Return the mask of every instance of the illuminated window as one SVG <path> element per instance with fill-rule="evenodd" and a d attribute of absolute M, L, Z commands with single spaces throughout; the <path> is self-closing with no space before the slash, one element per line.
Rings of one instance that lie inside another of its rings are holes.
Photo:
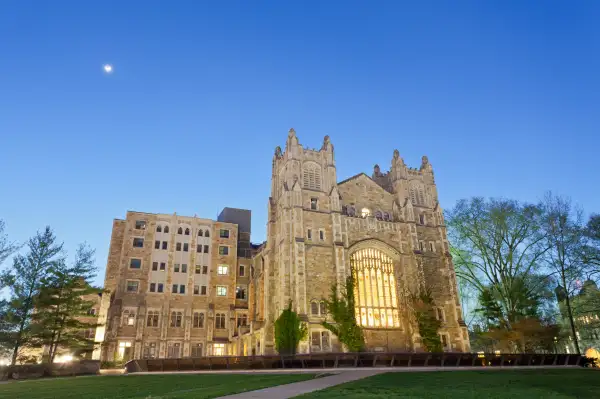
<path fill-rule="evenodd" d="M 217 269 L 217 274 L 220 275 L 227 275 L 228 273 L 228 266 L 226 265 L 219 265 Z"/>
<path fill-rule="evenodd" d="M 126 309 L 123 313 L 123 324 L 127 326 L 134 326 L 135 324 L 136 315 L 135 311 L 131 311 Z"/>
<path fill-rule="evenodd" d="M 369 209 L 367 208 L 363 208 L 361 211 L 361 217 L 365 218 L 370 216 L 370 214 L 371 214 Z"/>
<path fill-rule="evenodd" d="M 227 287 L 225 286 L 217 286 L 216 289 L 216 295 L 219 296 L 226 296 L 227 294 Z"/>
<path fill-rule="evenodd" d="M 213 355 L 216 356 L 223 356 L 226 354 L 225 349 L 225 344 L 213 344 Z"/>
<path fill-rule="evenodd" d="M 229 253 L 229 247 L 227 246 L 219 246 L 219 255 L 228 255 Z"/>
<path fill-rule="evenodd" d="M 119 342 L 118 353 L 118 358 L 124 360 L 128 360 L 131 353 L 132 342 L 128 341 L 121 341 Z"/>
<path fill-rule="evenodd" d="M 355 313 L 358 324 L 365 327 L 374 328 L 392 328 L 400 326 L 393 263 L 391 258 L 379 250 L 372 248 L 366 248 L 354 252 L 350 258 L 352 271 L 356 280 L 355 291 L 355 298 L 356 304 Z"/>

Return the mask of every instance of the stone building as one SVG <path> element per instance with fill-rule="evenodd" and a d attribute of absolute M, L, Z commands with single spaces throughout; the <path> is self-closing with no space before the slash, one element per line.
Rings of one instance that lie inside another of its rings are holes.
<path fill-rule="evenodd" d="M 407 167 L 396 149 L 393 153 L 390 170 L 383 173 L 376 164 L 371 178 L 362 172 L 338 183 L 333 146 L 327 135 L 319 150 L 304 148 L 292 128 L 288 134 L 284 152 L 277 146 L 273 159 L 271 193 L 268 204 L 267 241 L 258 249 L 253 261 L 250 286 L 250 330 L 234 338 L 232 354 L 274 354 L 274 321 L 291 300 L 294 309 L 309 326 L 309 338 L 300 344 L 300 353 L 344 350 L 340 344 L 320 323 L 328 317 L 324 301 L 334 284 L 343 285 L 346 277 L 353 270 L 357 279 L 356 302 L 356 318 L 364 330 L 368 350 L 413 351 L 423 350 L 411 308 L 410 295 L 425 287 L 432 291 L 438 318 L 442 320 L 440 335 L 445 351 L 466 351 L 470 350 L 466 325 L 461 319 L 461 310 L 442 211 L 439 204 L 432 166 L 424 156 L 419 170 Z"/>
<path fill-rule="evenodd" d="M 439 205 L 433 170 L 425 156 L 419 169 L 408 168 L 396 150 L 393 154 L 390 171 L 384 173 L 376 165 L 371 178 L 362 172 L 338 183 L 333 146 L 326 135 L 320 150 L 304 148 L 291 128 L 284 151 L 276 147 L 272 165 L 271 193 L 268 204 L 267 241 L 257 248 L 250 243 L 250 211 L 226 208 L 216 221 L 194 217 L 128 212 L 126 219 L 114 221 L 104 287 L 111 293 L 103 295 L 99 318 L 106 326 L 98 329 L 96 336 L 102 346 L 96 357 L 104 360 L 157 357 L 182 357 L 208 355 L 245 355 L 274 353 L 274 322 L 290 301 L 294 309 L 309 326 L 309 336 L 298 348 L 303 353 L 345 350 L 321 324 L 328 317 L 325 302 L 333 284 L 343 285 L 351 271 L 356 275 L 356 316 L 365 333 L 368 351 L 418 351 L 423 350 L 411 307 L 410 295 L 426 288 L 432 292 L 438 318 L 443 322 L 439 332 L 445 351 L 470 351 L 467 329 L 463 321 L 442 211 Z"/>
<path fill-rule="evenodd" d="M 216 221 L 196 217 L 136 212 L 128 212 L 124 220 L 114 220 L 105 279 L 105 289 L 109 291 L 103 295 L 98 318 L 103 325 L 96 331 L 96 341 L 103 343 L 93 357 L 109 361 L 137 358 L 180 357 L 229 354 L 232 336 L 247 325 L 247 288 L 252 252 L 250 241 L 250 211 L 225 208 Z"/>

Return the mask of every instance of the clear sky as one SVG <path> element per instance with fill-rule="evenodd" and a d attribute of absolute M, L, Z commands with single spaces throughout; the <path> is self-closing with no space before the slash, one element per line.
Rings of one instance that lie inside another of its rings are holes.
<path fill-rule="evenodd" d="M 52 226 L 71 254 L 78 242 L 86 241 L 95 248 L 102 282 L 113 218 L 123 218 L 127 210 L 193 215 L 214 218 L 223 206 L 247 208 L 253 211 L 253 242 L 264 240 L 273 150 L 284 143 L 289 127 L 294 127 L 303 146 L 320 147 L 324 136 L 329 134 L 335 147 L 339 181 L 362 171 L 370 175 L 375 162 L 388 169 L 395 147 L 409 166 L 419 167 L 421 155 L 428 155 L 435 171 L 442 206 L 449 209 L 458 199 L 473 196 L 503 196 L 534 202 L 548 190 L 569 195 L 589 212 L 600 212 L 598 161 L 600 136 L 600 1 L 309 1 L 48 1 L 4 0 L 0 5 L 0 214 L 12 239 L 22 242 L 46 225 Z M 113 74 L 102 73 L 105 62 L 114 65 Z"/>

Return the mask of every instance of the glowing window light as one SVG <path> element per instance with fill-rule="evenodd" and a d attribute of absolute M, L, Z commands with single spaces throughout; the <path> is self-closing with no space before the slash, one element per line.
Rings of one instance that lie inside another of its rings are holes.
<path fill-rule="evenodd" d="M 356 308 L 355 313 L 358 324 L 364 327 L 375 328 L 396 328 L 400 326 L 393 262 L 391 258 L 379 250 L 372 248 L 365 248 L 351 254 L 350 259 L 353 273 L 357 282 L 355 286 L 355 294 Z"/>

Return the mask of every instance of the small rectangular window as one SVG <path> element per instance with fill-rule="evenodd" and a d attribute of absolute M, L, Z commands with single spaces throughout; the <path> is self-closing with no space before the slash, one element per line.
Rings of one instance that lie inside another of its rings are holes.
<path fill-rule="evenodd" d="M 174 264 L 174 272 L 178 273 L 180 270 L 180 264 Z"/>
<path fill-rule="evenodd" d="M 177 284 L 173 284 L 172 287 L 172 293 L 175 293 L 175 295 L 178 291 L 178 286 Z"/>
<path fill-rule="evenodd" d="M 181 273 L 187 273 L 187 264 L 182 264 L 181 267 Z"/>
<path fill-rule="evenodd" d="M 158 269 L 158 262 L 153 262 L 152 265 L 152 269 L 153 271 L 157 271 Z"/>
<path fill-rule="evenodd" d="M 133 293 L 138 292 L 139 282 L 137 281 L 128 280 L 127 283 L 127 292 Z"/>
<path fill-rule="evenodd" d="M 321 230 L 319 232 L 319 238 L 322 242 L 324 239 L 324 232 L 325 231 Z"/>
<path fill-rule="evenodd" d="M 246 300 L 247 299 L 246 294 L 246 290 L 245 286 L 237 286 L 236 289 L 236 299 L 242 300 Z"/>
<path fill-rule="evenodd" d="M 425 219 L 423 214 L 420 214 L 419 217 L 420 224 L 423 225 L 425 224 Z"/>
<path fill-rule="evenodd" d="M 202 246 L 201 244 L 197 244 L 197 248 L 196 251 L 197 253 L 201 253 L 202 251 Z"/>
<path fill-rule="evenodd" d="M 313 230 L 309 229 L 307 231 L 307 238 L 308 240 L 312 240 L 312 231 Z"/>
<path fill-rule="evenodd" d="M 156 283 L 150 283 L 150 292 L 155 292 L 156 290 Z"/>
<path fill-rule="evenodd" d="M 208 266 L 204 265 L 206 266 L 202 266 L 202 274 L 205 275 L 206 275 L 208 270 Z"/>
<path fill-rule="evenodd" d="M 176 245 L 176 251 L 181 251 L 182 246 L 180 242 L 177 242 Z"/>
<path fill-rule="evenodd" d="M 217 291 L 217 296 L 226 296 L 227 294 L 227 287 L 225 286 L 218 286 L 216 287 Z"/>
<path fill-rule="evenodd" d="M 310 206 L 311 210 L 317 210 L 318 201 L 317 198 L 311 198 L 310 202 Z"/>
<path fill-rule="evenodd" d="M 185 294 L 185 285 L 180 285 L 179 288 L 179 293 L 181 294 Z"/>
<path fill-rule="evenodd" d="M 195 268 L 195 274 L 201 274 L 201 267 L 200 265 L 196 265 Z"/>
<path fill-rule="evenodd" d="M 142 220 L 136 220 L 135 225 L 135 229 L 141 230 L 145 230 L 146 226 L 146 221 Z"/>
<path fill-rule="evenodd" d="M 168 246 L 168 245 L 167 241 L 163 241 L 162 244 L 162 250 L 167 250 Z"/>
<path fill-rule="evenodd" d="M 158 283 L 157 288 L 157 292 L 162 293 L 163 291 L 163 283 Z"/>
<path fill-rule="evenodd" d="M 204 245 L 204 253 L 209 253 L 209 245 Z"/>
<path fill-rule="evenodd" d="M 228 266 L 226 265 L 219 265 L 217 270 L 217 274 L 220 275 L 227 275 L 228 273 Z"/>
<path fill-rule="evenodd" d="M 133 247 L 139 248 L 143 248 L 144 244 L 144 239 L 142 238 L 137 237 L 133 238 Z"/>
<path fill-rule="evenodd" d="M 228 255 L 229 253 L 229 247 L 225 246 L 219 246 L 219 255 Z"/>
<path fill-rule="evenodd" d="M 155 241 L 155 249 L 160 249 L 160 241 L 156 240 L 158 241 Z"/>
<path fill-rule="evenodd" d="M 133 258 L 131 259 L 130 260 L 130 264 L 129 268 L 132 269 L 139 269 L 141 268 L 142 260 L 137 258 Z"/>
<path fill-rule="evenodd" d="M 220 229 L 220 238 L 229 238 L 230 234 L 230 231 L 226 229 Z"/>
<path fill-rule="evenodd" d="M 198 285 L 194 285 L 194 295 L 199 295 L 200 293 L 200 287 Z"/>
<path fill-rule="evenodd" d="M 435 252 L 435 247 L 433 242 L 430 242 L 430 250 L 433 252 Z"/>
<path fill-rule="evenodd" d="M 184 243 L 183 246 L 183 250 L 184 252 L 188 252 L 189 248 L 189 244 L 188 243 Z"/>
<path fill-rule="evenodd" d="M 205 286 L 201 286 L 201 295 L 206 295 L 207 293 L 207 287 Z"/>
<path fill-rule="evenodd" d="M 165 271 L 166 269 L 166 264 L 165 262 L 161 262 L 160 265 L 160 269 L 161 271 Z"/>
<path fill-rule="evenodd" d="M 245 276 L 245 267 L 244 265 L 240 265 L 239 268 L 239 276 L 241 277 Z"/>

